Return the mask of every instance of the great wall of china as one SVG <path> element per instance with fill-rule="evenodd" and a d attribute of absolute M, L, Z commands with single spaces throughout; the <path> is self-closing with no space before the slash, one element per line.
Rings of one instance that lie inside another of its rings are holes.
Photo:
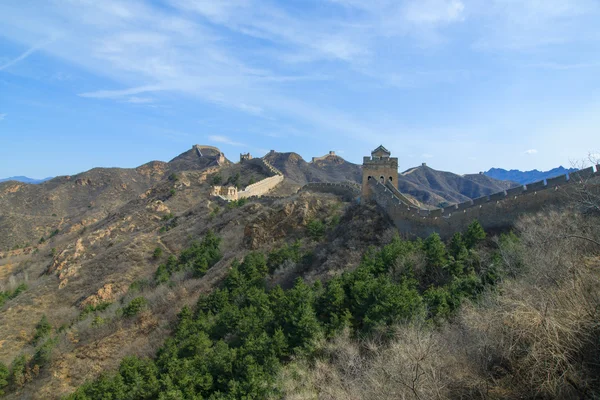
<path fill-rule="evenodd" d="M 390 157 L 391 153 L 381 146 L 372 152 L 371 157 L 363 157 L 363 182 L 362 186 L 352 182 L 328 183 L 309 183 L 300 188 L 297 192 L 312 192 L 331 193 L 342 197 L 349 201 L 359 199 L 363 203 L 373 201 L 386 212 L 400 232 L 407 237 L 425 237 L 435 232 L 443 238 L 450 238 L 455 232 L 465 230 L 472 221 L 477 220 L 487 230 L 510 228 L 521 215 L 542 210 L 546 207 L 564 204 L 568 197 L 574 194 L 580 184 L 592 179 L 600 182 L 600 165 L 580 170 L 576 172 L 520 186 L 443 208 L 427 209 L 420 207 L 418 203 L 402 194 L 397 188 L 398 176 L 397 158 Z M 283 174 L 263 159 L 247 159 L 241 161 L 257 164 L 264 168 L 271 176 L 245 188 L 237 194 L 238 198 L 269 201 L 285 198 L 266 194 L 284 180 Z M 221 196 L 226 200 L 233 199 Z"/>
<path fill-rule="evenodd" d="M 240 191 L 235 187 L 231 186 L 227 187 L 223 186 L 213 186 L 212 196 L 217 196 L 227 201 L 234 201 L 245 198 L 260 197 L 267 193 L 281 183 L 284 179 L 283 173 L 262 158 L 251 158 L 250 153 L 240 155 L 240 162 L 256 165 L 262 168 L 270 176 L 255 183 L 249 185 Z"/>

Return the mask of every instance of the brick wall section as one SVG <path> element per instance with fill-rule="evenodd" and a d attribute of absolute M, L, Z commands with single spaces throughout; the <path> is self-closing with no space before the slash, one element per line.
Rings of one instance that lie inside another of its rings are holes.
<path fill-rule="evenodd" d="M 301 188 L 301 191 L 308 191 L 324 193 L 330 193 L 334 194 L 339 195 L 350 201 L 360 196 L 360 190 L 355 186 L 350 184 L 342 183 L 308 183 Z"/>
<path fill-rule="evenodd" d="M 251 197 L 255 196 L 259 197 L 267 193 L 275 187 L 285 179 L 282 175 L 275 175 L 248 186 L 242 191 L 238 192 L 238 199 Z"/>
<path fill-rule="evenodd" d="M 244 161 L 247 162 L 245 163 L 257 165 L 263 168 L 266 172 L 272 176 L 277 175 L 283 175 L 283 173 L 273 166 L 267 161 L 261 158 L 252 158 L 254 159 Z"/>
<path fill-rule="evenodd" d="M 526 213 L 535 212 L 550 206 L 559 206 L 565 203 L 572 188 L 567 184 L 594 177 L 600 177 L 600 170 L 597 166 L 595 173 L 593 168 L 580 171 L 577 175 L 568 179 L 564 176 L 554 178 L 511 189 L 477 199 L 435 210 L 420 210 L 403 203 L 390 188 L 374 180 L 368 182 L 373 200 L 385 210 L 401 233 L 408 237 L 425 237 L 432 233 L 436 232 L 445 239 L 450 238 L 456 231 L 464 231 L 473 220 L 478 220 L 485 229 L 499 229 L 511 227 L 518 217 Z"/>

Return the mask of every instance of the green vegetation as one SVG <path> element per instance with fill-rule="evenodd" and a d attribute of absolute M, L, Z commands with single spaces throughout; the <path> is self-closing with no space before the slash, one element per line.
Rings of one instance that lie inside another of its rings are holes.
<path fill-rule="evenodd" d="M 234 175 L 229 177 L 227 183 L 225 183 L 236 187 L 239 189 L 240 187 L 240 182 L 241 176 L 239 172 L 238 172 Z"/>
<path fill-rule="evenodd" d="M 110 302 L 101 302 L 95 305 L 89 304 L 84 307 L 79 316 L 79 319 L 82 320 L 86 318 L 91 314 L 104 311 L 113 303 Z"/>
<path fill-rule="evenodd" d="M 155 273 L 155 281 L 160 284 L 168 281 L 173 273 L 180 271 L 191 271 L 196 277 L 200 277 L 204 275 L 208 269 L 221 259 L 222 255 L 219 249 L 221 239 L 215 235 L 212 231 L 209 231 L 201 242 L 193 242 L 187 249 L 183 250 L 178 258 L 173 255 L 169 256 L 166 263 L 160 265 Z"/>
<path fill-rule="evenodd" d="M 357 269 L 334 278 L 324 284 L 318 281 L 311 285 L 298 278 L 291 289 L 269 288 L 266 283 L 269 273 L 288 260 L 298 263 L 304 257 L 299 242 L 272 252 L 267 256 L 257 252 L 248 254 L 242 262 L 234 261 L 222 285 L 211 293 L 200 297 L 195 310 L 186 307 L 180 312 L 174 334 L 159 351 L 155 360 L 128 358 L 124 359 L 118 371 L 83 385 L 70 399 L 121 398 L 207 398 L 215 399 L 264 398 L 277 395 L 276 374 L 293 357 L 313 357 L 322 338 L 335 336 L 347 327 L 356 336 L 391 333 L 390 327 L 398 323 L 426 318 L 433 322 L 452 314 L 464 299 L 477 297 L 486 286 L 495 282 L 486 270 L 479 269 L 474 247 L 482 238 L 474 223 L 468 246 L 458 236 L 449 250 L 436 234 L 423 241 L 403 241 L 397 237 L 380 250 L 372 249 L 367 252 Z M 173 256 L 157 270 L 156 281 L 168 280 L 171 273 L 184 269 L 203 272 L 220 258 L 219 239 L 210 232 L 201 243 L 197 243 L 182 252 L 179 258 Z M 425 260 L 425 265 L 419 265 L 417 260 Z"/>
<path fill-rule="evenodd" d="M 36 326 L 34 336 L 32 342 L 35 344 L 39 343 L 41 339 L 45 338 L 46 337 L 51 333 L 52 329 L 52 327 L 49 322 L 45 314 L 44 314 L 41 319 Z"/>
<path fill-rule="evenodd" d="M 168 213 L 170 214 L 166 214 L 162 216 L 162 220 L 164 221 L 168 221 L 176 217 L 174 215 L 173 213 Z"/>
<path fill-rule="evenodd" d="M 307 225 L 307 228 L 309 236 L 312 240 L 317 241 L 321 240 L 324 236 L 326 228 L 325 224 L 320 220 L 316 219 L 312 219 Z"/>
<path fill-rule="evenodd" d="M 9 368 L 8 370 L 7 366 L 0 362 L 0 396 L 4 395 L 4 391 L 3 390 L 8 384 L 8 380 L 10 373 Z"/>
<path fill-rule="evenodd" d="M 157 260 L 161 258 L 163 253 L 163 251 L 161 247 L 156 247 L 153 252 L 152 257 L 153 259 Z"/>
<path fill-rule="evenodd" d="M 2 307 L 6 301 L 16 298 L 17 296 L 23 292 L 28 288 L 26 284 L 24 283 L 19 284 L 14 290 L 10 291 L 0 291 L 0 307 Z"/>
<path fill-rule="evenodd" d="M 169 197 L 172 197 L 176 195 L 176 190 L 173 188 L 171 188 L 169 192 Z"/>
<path fill-rule="evenodd" d="M 141 311 L 147 307 L 148 303 L 146 298 L 140 296 L 133 299 L 131 301 L 127 306 L 122 309 L 122 315 L 125 317 L 131 317 L 137 315 Z"/>
<path fill-rule="evenodd" d="M 173 173 L 169 175 L 168 179 L 171 181 L 175 182 L 179 181 L 179 177 L 174 173 Z"/>
<path fill-rule="evenodd" d="M 217 186 L 221 184 L 223 181 L 222 176 L 219 174 L 215 174 L 211 177 L 210 181 L 213 186 Z"/>
<path fill-rule="evenodd" d="M 53 351 L 56 346 L 57 342 L 57 338 L 49 338 L 43 342 L 37 349 L 34 355 L 32 362 L 39 367 L 46 365 L 50 360 L 52 356 Z"/>
<path fill-rule="evenodd" d="M 240 198 L 242 199 L 234 200 L 232 201 L 227 204 L 227 208 L 230 209 L 239 208 L 245 205 L 247 201 L 247 199 L 245 198 Z"/>
<path fill-rule="evenodd" d="M 53 238 L 54 236 L 58 235 L 60 231 L 58 230 L 60 229 L 55 229 L 54 232 L 53 230 L 49 236 L 49 238 Z"/>

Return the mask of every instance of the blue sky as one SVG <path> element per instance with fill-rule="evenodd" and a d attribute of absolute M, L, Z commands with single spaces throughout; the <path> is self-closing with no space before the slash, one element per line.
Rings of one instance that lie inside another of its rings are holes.
<path fill-rule="evenodd" d="M 41 177 L 76 173 L 97 166 L 133 167 L 151 160 L 168 160 L 197 143 L 217 145 L 234 161 L 242 151 L 261 156 L 270 149 L 299 152 L 306 160 L 332 150 L 355 163 L 381 143 L 399 157 L 401 170 L 426 162 L 434 168 L 461 173 L 476 172 L 494 167 L 544 170 L 600 152 L 600 0 L 166 0 L 162 1 L 64 0 L 4 0 L 0 2 L 0 177 L 19 175 Z"/>

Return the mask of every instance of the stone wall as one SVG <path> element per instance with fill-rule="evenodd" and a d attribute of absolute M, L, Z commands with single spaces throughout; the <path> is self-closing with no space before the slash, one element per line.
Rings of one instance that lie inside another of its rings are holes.
<path fill-rule="evenodd" d="M 570 177 L 562 176 L 522 186 L 441 209 L 431 210 L 423 210 L 406 204 L 389 188 L 375 180 L 367 181 L 371 189 L 372 198 L 388 214 L 402 234 L 409 237 L 425 237 L 434 232 L 446 239 L 450 238 L 455 232 L 465 230 L 473 220 L 478 220 L 485 229 L 502 229 L 510 227 L 523 214 L 542 210 L 547 207 L 564 205 L 574 187 L 568 183 L 579 182 L 583 179 L 588 179 L 600 177 L 600 170 L 587 168 Z"/>
<path fill-rule="evenodd" d="M 349 201 L 350 201 L 360 196 L 360 189 L 356 186 L 350 184 L 342 183 L 308 183 L 301 188 L 301 191 L 307 191 L 325 193 L 330 193 L 338 195 Z"/>
<path fill-rule="evenodd" d="M 242 191 L 238 191 L 238 199 L 252 197 L 254 196 L 259 197 L 267 193 L 275 187 L 285 179 L 282 175 L 275 175 L 248 186 Z"/>
<path fill-rule="evenodd" d="M 331 157 L 336 155 L 334 151 L 330 151 L 328 154 L 320 157 L 312 157 L 312 162 L 314 163 L 318 161 L 326 160 L 329 157 Z"/>
<path fill-rule="evenodd" d="M 244 161 L 248 164 L 252 164 L 257 165 L 264 169 L 266 173 L 273 176 L 276 175 L 283 175 L 283 173 L 269 163 L 268 161 L 261 158 L 252 158 L 254 159 Z"/>

